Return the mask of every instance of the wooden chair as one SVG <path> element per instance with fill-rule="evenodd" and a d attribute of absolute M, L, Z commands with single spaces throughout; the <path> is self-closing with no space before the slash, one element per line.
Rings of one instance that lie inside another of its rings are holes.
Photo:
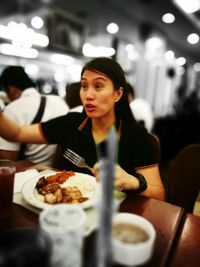
<path fill-rule="evenodd" d="M 149 138 L 150 136 L 151 141 L 153 144 L 156 155 L 156 160 L 157 158 L 158 163 L 160 163 L 161 157 L 161 152 L 160 141 L 157 135 L 153 133 L 149 133 Z"/>
<path fill-rule="evenodd" d="M 184 207 L 187 212 L 192 213 L 197 196 L 200 189 L 200 144 L 192 144 L 194 145 L 189 145 L 184 148 L 177 154 L 175 158 L 172 162 L 170 166 L 169 173 L 169 177 L 167 195 L 167 201 L 173 204 Z"/>

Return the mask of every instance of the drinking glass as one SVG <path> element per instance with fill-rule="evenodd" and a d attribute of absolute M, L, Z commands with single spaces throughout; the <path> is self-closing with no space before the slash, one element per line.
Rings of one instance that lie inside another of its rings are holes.
<path fill-rule="evenodd" d="M 0 160 L 0 220 L 3 219 L 7 218 L 10 215 L 12 207 L 13 193 L 14 181 L 14 177 L 16 170 L 15 164 L 13 161 L 7 160 Z"/>
<path fill-rule="evenodd" d="M 84 230 L 86 218 L 86 214 L 83 209 L 79 206 L 75 204 L 67 204 L 64 203 L 60 204 L 56 204 L 46 208 L 40 213 L 39 217 L 39 221 L 41 229 L 48 233 L 51 239 L 52 243 L 52 255 L 51 262 L 53 267 L 81 267 L 82 263 L 82 247 L 84 235 Z"/>

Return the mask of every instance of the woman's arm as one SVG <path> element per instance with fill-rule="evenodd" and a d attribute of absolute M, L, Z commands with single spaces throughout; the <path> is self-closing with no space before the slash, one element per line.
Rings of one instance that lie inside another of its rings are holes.
<path fill-rule="evenodd" d="M 136 173 L 142 174 L 144 177 L 147 183 L 147 189 L 140 193 L 140 195 L 141 195 L 153 198 L 160 200 L 165 200 L 165 192 L 163 184 L 160 175 L 158 166 L 157 164 L 151 166 L 136 168 Z M 138 190 L 140 186 L 139 181 L 136 177 L 128 173 L 118 165 L 117 164 L 115 185 L 125 191 L 126 190 Z"/>
<path fill-rule="evenodd" d="M 39 123 L 26 126 L 21 126 L 16 123 L 1 112 L 0 113 L 0 136 L 9 141 L 14 141 L 22 143 L 48 143 L 43 135 L 43 134 Z"/>
<path fill-rule="evenodd" d="M 161 178 L 158 164 L 157 164 L 155 165 L 154 165 L 142 168 L 136 168 L 136 172 L 142 174 L 145 178 L 147 182 L 148 186 L 146 190 L 145 191 L 141 193 L 141 195 L 151 197 L 160 200 L 165 200 L 165 191 Z"/>
<path fill-rule="evenodd" d="M 145 177 L 147 184 L 147 189 L 144 191 L 139 194 L 141 195 L 153 198 L 160 200 L 165 200 L 165 192 L 163 184 L 160 175 L 158 165 L 153 165 L 148 167 L 138 168 L 137 167 L 136 172 L 143 175 Z M 116 165 L 115 182 L 116 189 L 117 188 L 121 188 L 119 189 L 123 191 L 132 190 L 138 190 L 140 186 L 139 181 L 136 177 L 128 173 L 118 165 Z M 99 165 L 100 164 L 96 163 L 93 168 L 93 173 L 99 180 Z"/>

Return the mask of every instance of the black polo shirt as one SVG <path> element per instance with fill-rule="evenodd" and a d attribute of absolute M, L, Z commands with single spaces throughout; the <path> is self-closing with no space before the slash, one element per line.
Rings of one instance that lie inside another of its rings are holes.
<path fill-rule="evenodd" d="M 85 158 L 88 164 L 92 167 L 97 161 L 97 152 L 96 145 L 93 138 L 91 119 L 87 118 L 85 114 L 81 113 L 75 113 L 75 112 L 41 123 L 42 130 L 49 143 L 55 143 L 61 145 L 63 152 L 68 148 Z M 156 161 L 156 157 L 153 146 L 150 140 L 149 135 L 143 127 L 131 121 L 123 120 L 115 124 L 119 134 L 118 155 L 118 162 L 120 166 L 130 174 L 134 174 L 134 168 L 152 165 L 157 163 Z M 67 159 L 63 158 L 64 168 L 67 170 L 72 170 L 79 172 L 89 173 L 88 169 L 78 168 L 69 162 Z"/>

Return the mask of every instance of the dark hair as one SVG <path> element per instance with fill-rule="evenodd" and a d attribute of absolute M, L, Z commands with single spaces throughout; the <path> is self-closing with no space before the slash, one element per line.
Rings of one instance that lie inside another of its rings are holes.
<path fill-rule="evenodd" d="M 75 83 L 67 84 L 65 90 L 66 88 L 66 95 L 65 99 L 70 108 L 73 108 L 77 106 L 82 105 L 82 103 L 80 97 L 80 91 L 81 83 L 79 82 L 73 82 Z"/>
<path fill-rule="evenodd" d="M 8 67 L 4 69 L 1 75 L 0 79 L 0 83 L 6 90 L 10 84 L 18 87 L 21 91 L 25 90 L 27 88 L 31 87 L 35 87 L 36 85 L 32 80 L 26 73 L 24 70 L 24 68 L 20 66 L 8 66 Z"/>
<path fill-rule="evenodd" d="M 123 87 L 123 94 L 119 101 L 115 103 L 115 112 L 117 119 L 120 118 L 130 119 L 130 118 L 135 121 L 134 117 L 133 116 L 129 105 L 127 93 L 127 84 L 124 72 L 120 65 L 114 60 L 110 58 L 104 57 L 100 57 L 94 59 L 87 63 L 85 65 L 82 70 L 81 75 L 82 76 L 84 72 L 84 71 L 89 70 L 93 71 L 100 72 L 108 77 L 112 80 L 114 87 L 115 90 L 117 90 L 121 87 Z"/>

